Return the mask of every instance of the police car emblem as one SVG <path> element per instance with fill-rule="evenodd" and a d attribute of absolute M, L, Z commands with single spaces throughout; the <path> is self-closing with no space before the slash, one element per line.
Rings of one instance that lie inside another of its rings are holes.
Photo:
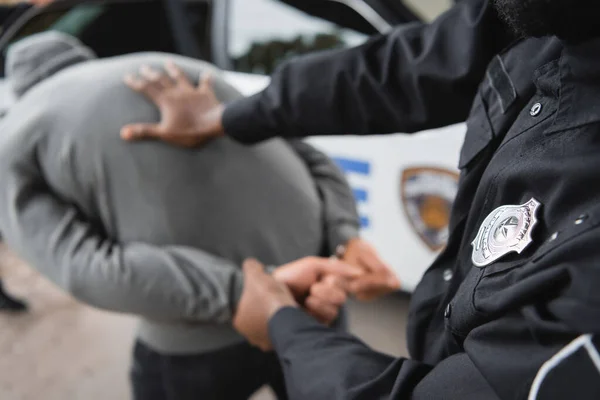
<path fill-rule="evenodd" d="M 417 167 L 405 169 L 402 174 L 401 183 L 401 196 L 408 221 L 415 232 L 426 245 L 433 251 L 438 251 L 444 247 L 448 237 L 448 228 L 452 205 L 457 192 L 459 176 L 456 172 L 442 168 L 434 167 Z"/>
<path fill-rule="evenodd" d="M 512 205 L 502 206 L 493 211 L 483 222 L 475 239 L 472 244 L 473 246 L 472 261 L 475 266 L 482 267 L 489 265 L 507 254 L 512 252 L 521 253 L 532 241 L 531 233 L 538 220 L 537 221 L 536 213 L 541 204 L 533 198 L 524 204 L 516 206 Z"/>

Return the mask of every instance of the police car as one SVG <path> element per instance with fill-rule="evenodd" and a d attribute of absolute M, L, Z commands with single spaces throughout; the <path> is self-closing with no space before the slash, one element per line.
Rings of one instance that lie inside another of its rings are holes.
<path fill-rule="evenodd" d="M 45 7 L 28 9 L 0 31 L 0 51 L 3 56 L 9 44 L 28 35 L 51 29 L 59 30 L 77 37 L 102 57 L 107 57 L 141 51 L 159 51 L 175 53 L 206 60 L 223 69 L 225 78 L 242 92 L 249 95 L 261 90 L 269 83 L 268 75 L 284 59 L 314 51 L 358 45 L 373 35 L 386 32 L 395 25 L 417 21 L 424 15 L 404 2 L 397 0 L 108 0 L 99 1 L 59 0 Z M 361 137 L 316 137 L 308 140 L 332 157 L 346 174 L 358 202 L 363 236 L 372 242 L 394 269 L 403 284 L 403 291 L 412 291 L 427 267 L 445 245 L 450 209 L 457 190 L 458 174 L 458 155 L 465 131 L 463 124 L 412 135 L 393 135 Z M 0 78 L 0 114 L 11 105 L 10 92 Z M 3 73 L 4 59 L 1 55 L 0 77 Z M 411 4 L 423 4 L 429 2 L 419 1 Z"/>

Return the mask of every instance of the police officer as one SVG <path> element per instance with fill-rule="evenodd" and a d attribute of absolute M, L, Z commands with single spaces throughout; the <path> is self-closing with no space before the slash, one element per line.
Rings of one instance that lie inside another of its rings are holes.
<path fill-rule="evenodd" d="M 468 132 L 460 156 L 461 180 L 451 219 L 448 245 L 423 278 L 412 299 L 408 331 L 410 358 L 394 358 L 373 351 L 354 337 L 332 331 L 305 315 L 289 292 L 261 270 L 259 262 L 247 261 L 244 293 L 236 311 L 235 327 L 253 343 L 265 349 L 273 347 L 282 362 L 291 399 L 507 399 L 600 398 L 600 360 L 597 335 L 600 331 L 600 188 L 600 7 L 596 0 L 470 0 L 461 2 L 429 25 L 412 24 L 375 38 L 358 48 L 310 55 L 287 63 L 274 74 L 271 84 L 264 92 L 228 105 L 218 104 L 209 90 L 180 94 L 170 87 L 150 93 L 163 113 L 160 125 L 134 125 L 122 129 L 124 139 L 155 137 L 177 144 L 199 144 L 215 136 L 226 134 L 248 144 L 276 135 L 301 136 L 308 132 L 324 134 L 356 134 L 418 131 L 467 119 Z"/>

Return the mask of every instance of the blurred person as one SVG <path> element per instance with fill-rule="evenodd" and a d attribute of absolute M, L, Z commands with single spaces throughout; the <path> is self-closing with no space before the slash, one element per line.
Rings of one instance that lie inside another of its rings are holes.
<path fill-rule="evenodd" d="M 52 2 L 53 0 L 33 0 L 29 1 L 13 2 L 6 4 L 0 4 L 0 34 L 2 33 L 6 26 L 9 26 L 28 10 L 32 5 L 39 6 L 43 6 Z M 27 311 L 27 304 L 23 301 L 12 296 L 6 291 L 0 278 L 0 311 L 5 311 L 16 312 L 18 313 Z"/>
<path fill-rule="evenodd" d="M 448 244 L 423 277 L 412 298 L 408 322 L 408 345 L 411 358 L 395 357 L 375 352 L 355 337 L 329 329 L 303 313 L 287 288 L 263 272 L 260 262 L 247 260 L 244 291 L 233 324 L 253 343 L 264 349 L 275 349 L 282 362 L 290 399 L 413 399 L 502 400 L 600 399 L 600 229 L 600 106 L 600 1 L 588 0 L 463 0 L 430 24 L 415 23 L 402 26 L 351 49 L 316 54 L 287 61 L 273 74 L 270 86 L 255 96 L 223 104 L 209 92 L 190 95 L 171 89 L 151 93 L 164 114 L 160 124 L 126 126 L 122 132 L 124 139 L 158 138 L 177 145 L 197 146 L 217 137 L 229 137 L 248 144 L 279 136 L 290 137 L 307 134 L 367 134 L 420 131 L 467 120 L 467 130 L 459 161 L 461 177 L 451 217 Z"/>
<path fill-rule="evenodd" d="M 245 342 L 230 324 L 244 284 L 240 264 L 251 255 L 280 268 L 269 268 L 273 276 L 292 290 L 306 309 L 326 324 L 334 323 L 347 296 L 341 288 L 349 277 L 364 280 L 363 298 L 372 297 L 397 289 L 400 284 L 370 245 L 358 237 L 359 222 L 353 195 L 344 178 L 329 158 L 302 141 L 274 140 L 250 149 L 228 139 L 216 140 L 201 150 L 177 149 L 159 142 L 132 145 L 119 139 L 120 126 L 138 120 L 157 122 L 160 113 L 151 103 L 122 85 L 122 76 L 134 66 L 146 63 L 161 67 L 171 55 L 143 54 L 96 60 L 94 54 L 75 39 L 55 31 L 26 38 L 10 47 L 6 67 L 8 81 L 17 98 L 0 125 L 0 227 L 8 245 L 45 276 L 82 302 L 104 309 L 141 315 L 131 374 L 134 399 L 245 399 L 265 383 L 271 385 L 280 399 L 286 398 L 279 362 L 273 353 L 264 353 Z M 169 80 L 157 79 L 153 69 L 141 70 L 151 92 L 171 83 L 191 91 L 209 91 L 207 73 L 219 73 L 204 62 L 174 57 L 186 71 Z M 224 102 L 240 97 L 236 90 L 217 77 L 213 79 L 216 96 Z M 360 260 L 360 269 L 328 257 L 336 250 Z M 322 281 L 305 303 L 305 295 L 316 281 Z M 203 77 L 198 87 L 190 82 L 188 76 Z"/>

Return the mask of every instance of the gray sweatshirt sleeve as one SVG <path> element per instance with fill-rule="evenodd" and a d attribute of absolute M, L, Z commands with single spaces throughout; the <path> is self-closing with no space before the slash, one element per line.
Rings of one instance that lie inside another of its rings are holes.
<path fill-rule="evenodd" d="M 3 189 L 0 193 L 0 229 L 8 245 L 41 273 L 79 300 L 96 307 L 114 311 L 137 314 L 160 319 L 188 319 L 210 322 L 229 322 L 243 287 L 243 276 L 237 265 L 193 248 L 170 246 L 154 246 L 142 243 L 116 243 L 96 230 L 74 207 L 57 196 L 48 186 L 33 155 L 9 163 L 1 162 L 0 181 Z"/>
<path fill-rule="evenodd" d="M 323 208 L 327 243 L 327 248 L 331 254 L 335 254 L 336 247 L 345 243 L 349 240 L 359 236 L 359 218 L 353 193 L 343 173 L 329 157 L 309 144 L 299 139 L 292 139 L 287 141 L 304 162 L 314 180 L 321 198 Z"/>

